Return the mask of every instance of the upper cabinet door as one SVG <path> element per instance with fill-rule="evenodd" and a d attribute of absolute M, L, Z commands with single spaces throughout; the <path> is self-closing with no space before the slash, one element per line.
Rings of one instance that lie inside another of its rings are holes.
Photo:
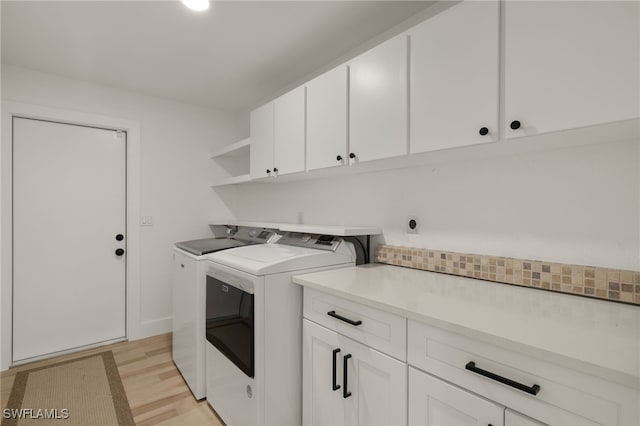
<path fill-rule="evenodd" d="M 537 1 L 531 2 L 505 1 L 505 97 L 506 137 L 512 137 L 541 133 L 633 118 L 639 116 L 640 41 L 639 30 L 640 19 L 638 2 L 593 1 Z"/>
<path fill-rule="evenodd" d="M 411 153 L 423 152 L 494 141 L 498 140 L 499 46 L 499 3 L 495 1 L 462 2 L 409 30 L 411 50 L 411 112 L 410 149 Z"/>
<path fill-rule="evenodd" d="M 353 155 L 352 162 L 367 161 L 408 154 L 407 92 L 408 56 L 408 41 L 406 35 L 401 35 L 387 41 L 356 58 L 350 62 L 350 95 L 349 99 L 350 123 L 349 152 Z"/>
<path fill-rule="evenodd" d="M 250 117 L 250 136 L 251 140 L 250 147 L 250 174 L 252 179 L 267 177 L 271 175 L 273 167 L 274 117 L 274 104 L 271 102 L 251 112 Z"/>
<path fill-rule="evenodd" d="M 348 160 L 347 145 L 348 130 L 347 126 L 348 110 L 348 94 L 347 90 L 348 76 L 348 70 L 346 65 L 342 65 L 318 77 L 306 84 L 307 96 L 307 170 L 319 169 L 346 164 Z"/>
<path fill-rule="evenodd" d="M 273 155 L 274 161 L 274 171 L 279 175 L 304 171 L 305 169 L 305 87 L 301 86 L 274 100 L 275 110 L 274 151 Z"/>

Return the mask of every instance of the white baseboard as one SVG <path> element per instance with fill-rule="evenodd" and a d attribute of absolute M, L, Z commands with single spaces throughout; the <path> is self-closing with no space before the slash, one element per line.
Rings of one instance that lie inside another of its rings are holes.
<path fill-rule="evenodd" d="M 172 331 L 172 317 L 168 317 L 164 318 L 158 319 L 153 320 L 143 321 L 139 324 L 138 331 L 135 336 L 130 336 L 128 340 L 137 340 L 161 334 L 167 333 Z"/>

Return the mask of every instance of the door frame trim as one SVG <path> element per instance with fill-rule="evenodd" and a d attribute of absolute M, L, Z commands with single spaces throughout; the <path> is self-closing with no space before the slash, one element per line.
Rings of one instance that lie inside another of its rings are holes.
<path fill-rule="evenodd" d="M 13 330 L 12 317 L 12 278 L 13 274 L 12 231 L 13 226 L 12 159 L 13 117 L 30 118 L 85 126 L 127 131 L 126 163 L 126 224 L 127 246 L 126 287 L 126 339 L 133 340 L 141 337 L 140 306 L 140 230 L 137 225 L 140 212 L 140 166 L 141 162 L 140 131 L 140 123 L 136 121 L 115 117 L 9 101 L 2 101 L 2 116 L 0 158 L 1 195 L 0 202 L 0 370 L 5 370 L 12 365 L 12 334 Z"/>

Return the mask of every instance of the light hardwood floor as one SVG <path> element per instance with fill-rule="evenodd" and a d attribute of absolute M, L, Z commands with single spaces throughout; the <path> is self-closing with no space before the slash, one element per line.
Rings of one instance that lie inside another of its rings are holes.
<path fill-rule="evenodd" d="M 123 342 L 19 366 L 0 373 L 1 404 L 3 409 L 7 402 L 16 372 L 108 350 L 113 352 L 136 424 L 141 426 L 156 425 L 196 426 L 203 425 L 224 425 L 205 401 L 196 401 L 173 362 L 171 354 L 171 333 L 131 342 Z"/>

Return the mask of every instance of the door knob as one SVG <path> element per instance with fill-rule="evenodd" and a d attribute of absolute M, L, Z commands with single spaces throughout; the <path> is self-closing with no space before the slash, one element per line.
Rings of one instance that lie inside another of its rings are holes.
<path fill-rule="evenodd" d="M 279 171 L 277 170 L 279 169 L 275 168 L 273 169 L 274 173 L 277 173 Z"/>
<path fill-rule="evenodd" d="M 269 174 L 271 173 L 271 170 L 270 169 L 266 169 L 266 173 Z"/>
<path fill-rule="evenodd" d="M 121 234 L 117 234 L 115 238 L 118 241 L 122 241 L 124 238 L 125 237 Z"/>
<path fill-rule="evenodd" d="M 514 130 L 520 129 L 521 125 L 520 121 L 516 120 L 515 120 L 510 123 L 510 128 Z"/>
<path fill-rule="evenodd" d="M 488 134 L 489 132 L 488 128 L 484 127 L 483 127 L 479 130 L 479 134 L 482 136 L 484 136 Z"/>
<path fill-rule="evenodd" d="M 349 156 L 350 159 L 352 159 L 356 158 L 356 155 L 354 153 L 350 153 Z"/>
<path fill-rule="evenodd" d="M 125 253 L 124 249 L 120 248 L 116 249 L 115 252 L 116 256 L 121 256 Z"/>
<path fill-rule="evenodd" d="M 336 160 L 338 161 L 342 161 L 342 157 L 341 155 L 337 155 Z"/>

